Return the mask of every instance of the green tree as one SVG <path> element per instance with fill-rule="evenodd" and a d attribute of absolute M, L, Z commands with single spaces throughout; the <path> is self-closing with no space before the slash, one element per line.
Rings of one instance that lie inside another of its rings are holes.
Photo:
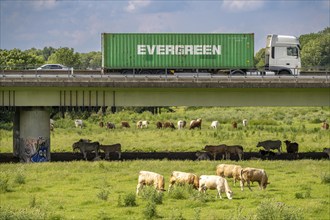
<path fill-rule="evenodd" d="M 57 52 L 52 53 L 50 56 L 48 60 L 48 63 L 57 63 L 65 65 L 69 67 L 78 68 L 80 68 L 81 62 L 79 53 L 75 53 L 73 48 L 69 48 L 65 47 L 64 48 L 60 48 L 55 51 Z"/>
<path fill-rule="evenodd" d="M 33 68 L 43 63 L 44 61 L 41 57 L 36 54 L 32 52 L 24 51 L 14 48 L 16 49 L 8 50 L 0 50 L 0 65 L 1 69 L 15 70 L 19 70 Z"/>
<path fill-rule="evenodd" d="M 256 54 L 254 58 L 254 64 L 257 68 L 261 68 L 265 66 L 265 48 L 263 48 L 259 50 Z"/>
<path fill-rule="evenodd" d="M 96 69 L 101 67 L 102 57 L 102 56 L 101 52 L 90 52 L 88 53 L 82 53 L 80 54 L 81 60 L 81 68 L 84 69 Z"/>

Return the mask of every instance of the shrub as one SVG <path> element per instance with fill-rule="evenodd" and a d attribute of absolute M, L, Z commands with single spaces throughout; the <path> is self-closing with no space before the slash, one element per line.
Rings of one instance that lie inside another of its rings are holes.
<path fill-rule="evenodd" d="M 102 189 L 97 195 L 98 198 L 102 200 L 107 201 L 109 194 L 109 193 L 107 189 Z"/>
<path fill-rule="evenodd" d="M 127 207 L 131 207 L 136 206 L 136 195 L 133 193 L 127 193 L 129 194 L 125 195 L 124 200 L 124 206 Z"/>
<path fill-rule="evenodd" d="M 164 194 L 160 193 L 153 188 L 151 187 L 145 187 L 142 194 L 142 197 L 147 200 L 154 202 L 156 204 L 162 204 L 163 195 Z"/>
<path fill-rule="evenodd" d="M 156 203 L 152 201 L 148 201 L 148 202 L 143 212 L 144 216 L 146 219 L 150 219 L 156 217 L 157 217 L 156 204 Z"/>
<path fill-rule="evenodd" d="M 25 175 L 21 173 L 18 173 L 15 178 L 15 183 L 20 184 L 25 184 Z"/>
<path fill-rule="evenodd" d="M 325 184 L 329 184 L 330 182 L 330 175 L 327 173 L 326 173 L 322 175 L 321 178 L 321 183 Z"/>

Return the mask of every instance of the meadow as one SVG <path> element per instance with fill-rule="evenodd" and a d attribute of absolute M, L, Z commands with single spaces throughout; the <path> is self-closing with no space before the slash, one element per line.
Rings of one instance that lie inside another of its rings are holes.
<path fill-rule="evenodd" d="M 165 112 L 165 110 L 160 114 L 153 114 L 149 112 L 137 113 L 127 110 L 118 112 L 113 114 L 109 110 L 105 114 L 99 113 L 94 113 L 87 117 L 85 112 L 80 112 L 66 113 L 64 119 L 59 114 L 54 117 L 55 123 L 55 129 L 51 134 L 51 152 L 72 152 L 72 144 L 82 138 L 87 138 L 93 141 L 98 141 L 102 144 L 108 144 L 121 143 L 123 152 L 137 152 L 141 151 L 154 152 L 176 152 L 180 151 L 191 152 L 202 150 L 205 145 L 232 144 L 242 145 L 245 152 L 255 152 L 260 150 L 256 146 L 258 142 L 270 139 L 283 141 L 287 139 L 299 143 L 299 152 L 320 152 L 326 147 L 330 147 L 330 134 L 329 130 L 321 130 L 321 123 L 324 121 L 330 121 L 330 107 L 221 107 L 200 108 L 190 107 L 178 107 L 173 109 L 173 112 Z M 202 129 L 188 130 L 190 129 L 178 130 L 164 129 L 160 130 L 156 128 L 156 122 L 159 121 L 163 122 L 170 121 L 176 125 L 177 120 L 185 120 L 189 123 L 193 119 L 202 118 Z M 0 153 L 8 152 L 12 152 L 12 123 L 0 124 Z M 113 130 L 98 127 L 100 121 L 116 123 L 117 128 Z M 148 129 L 137 129 L 135 123 L 139 120 L 148 120 L 150 123 Z M 74 127 L 74 119 L 80 118 L 84 120 L 84 126 L 82 129 Z M 215 130 L 210 128 L 210 125 L 213 120 L 218 120 L 220 124 L 219 128 Z M 132 128 L 124 129 L 120 128 L 121 121 L 128 121 Z M 241 121 L 246 118 L 248 121 L 248 127 L 243 127 Z M 238 129 L 233 129 L 231 124 L 235 120 L 238 124 Z M 281 147 L 285 150 L 284 142 Z"/>
<path fill-rule="evenodd" d="M 106 161 L 90 162 L 81 161 L 26 164 L 0 164 L 0 219 L 142 219 L 243 219 L 247 220 L 288 219 L 329 219 L 330 213 L 330 176 L 329 172 L 330 164 L 329 160 L 269 161 L 261 161 L 255 160 L 236 162 L 229 162 L 247 167 L 256 167 L 265 169 L 269 177 L 269 184 L 266 190 L 259 190 L 257 182 L 253 184 L 251 192 L 247 187 L 242 193 L 238 184 L 234 187 L 232 179 L 228 179 L 230 187 L 234 193 L 233 199 L 229 201 L 223 193 L 223 200 L 216 198 L 216 191 L 212 190 L 207 191 L 205 195 L 189 187 L 177 187 L 172 191 L 159 194 L 149 187 L 144 188 L 141 194 L 136 197 L 136 187 L 139 170 L 152 170 L 165 176 L 165 189 L 168 189 L 168 180 L 172 171 L 177 170 L 202 174 L 215 174 L 215 167 L 222 161 L 177 161 L 157 160 L 143 161 L 132 161 L 110 162 Z"/>

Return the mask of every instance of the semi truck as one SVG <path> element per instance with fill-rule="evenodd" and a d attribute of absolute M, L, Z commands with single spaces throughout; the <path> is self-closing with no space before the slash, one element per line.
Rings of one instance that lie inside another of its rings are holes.
<path fill-rule="evenodd" d="M 102 33 L 102 72 L 107 73 L 140 74 L 167 74 L 191 72 L 206 72 L 214 74 L 219 74 L 244 75 L 250 73 L 262 75 L 270 73 L 282 75 L 298 75 L 301 67 L 299 41 L 297 37 L 271 34 L 267 36 L 265 55 L 265 67 L 260 70 L 254 66 L 254 33 L 214 33 L 210 34 L 200 33 Z"/>

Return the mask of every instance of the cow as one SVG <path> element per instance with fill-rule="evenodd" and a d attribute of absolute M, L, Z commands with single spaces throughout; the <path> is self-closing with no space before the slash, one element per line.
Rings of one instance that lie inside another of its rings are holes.
<path fill-rule="evenodd" d="M 136 128 L 138 128 L 142 129 L 142 121 L 140 119 L 136 124 Z"/>
<path fill-rule="evenodd" d="M 121 123 L 121 127 L 124 128 L 130 128 L 130 126 L 128 122 L 126 121 L 122 121 Z"/>
<path fill-rule="evenodd" d="M 270 140 L 265 140 L 267 141 L 258 142 L 257 147 L 262 147 L 267 151 L 271 150 L 272 149 L 277 149 L 280 154 L 281 152 L 281 141 L 279 140 L 274 140 L 276 141 Z"/>
<path fill-rule="evenodd" d="M 213 156 L 214 161 L 216 159 L 216 155 L 219 153 L 223 154 L 222 155 L 222 159 L 224 159 L 226 154 L 226 150 L 227 146 L 223 144 L 221 145 L 207 145 L 204 147 L 204 151 L 206 151 L 212 154 Z"/>
<path fill-rule="evenodd" d="M 266 189 L 267 185 L 271 183 L 268 182 L 268 177 L 265 171 L 262 169 L 253 168 L 247 167 L 248 168 L 243 168 L 241 171 L 241 189 L 243 192 L 244 188 L 244 183 L 247 182 L 247 185 L 251 192 L 252 190 L 250 186 L 250 182 L 258 182 L 259 186 L 259 188 L 263 190 Z"/>
<path fill-rule="evenodd" d="M 99 153 L 100 146 L 99 142 L 90 142 L 90 140 L 81 139 L 77 142 L 75 142 L 72 146 L 74 152 L 78 148 L 83 155 L 85 160 L 87 160 L 87 152 L 95 152 L 95 158 L 97 158 L 99 157 L 98 153 Z"/>
<path fill-rule="evenodd" d="M 103 128 L 104 126 L 104 122 L 102 121 L 99 122 L 99 127 Z"/>
<path fill-rule="evenodd" d="M 141 128 L 144 128 L 142 127 L 147 128 L 148 128 L 149 122 L 150 121 L 144 120 L 143 120 L 141 124 Z"/>
<path fill-rule="evenodd" d="M 106 128 L 111 129 L 115 129 L 115 127 L 116 127 L 114 123 L 108 122 L 106 124 Z"/>
<path fill-rule="evenodd" d="M 181 185 L 192 185 L 195 190 L 196 188 L 196 191 L 199 187 L 199 178 L 196 174 L 183 172 L 179 171 L 173 171 L 170 177 L 169 186 L 168 192 L 169 190 L 169 193 L 174 184 Z"/>
<path fill-rule="evenodd" d="M 202 121 L 202 120 L 200 117 L 199 119 L 193 120 L 190 122 L 190 125 L 189 130 L 196 128 L 197 128 L 201 129 Z"/>
<path fill-rule="evenodd" d="M 121 144 L 119 143 L 115 144 L 109 145 L 100 145 L 100 150 L 102 150 L 105 154 L 105 159 L 108 160 L 111 158 L 109 156 L 111 152 L 116 152 L 118 154 L 118 158 L 121 159 Z"/>
<path fill-rule="evenodd" d="M 155 189 L 159 192 L 165 191 L 164 187 L 165 183 L 164 177 L 161 175 L 157 173 L 148 171 L 140 171 L 139 174 L 137 188 L 136 194 L 138 195 L 141 189 L 145 186 L 151 186 L 153 185 Z"/>
<path fill-rule="evenodd" d="M 232 199 L 233 193 L 230 188 L 228 183 L 226 179 L 220 176 L 214 175 L 201 175 L 199 179 L 199 192 L 203 191 L 205 193 L 207 189 L 209 189 L 214 190 L 212 189 L 217 189 L 217 198 L 219 194 L 220 199 L 222 199 L 221 193 L 225 192 L 227 196 L 228 199 Z"/>
<path fill-rule="evenodd" d="M 243 119 L 242 124 L 245 128 L 246 127 L 248 123 L 248 120 L 247 119 Z"/>
<path fill-rule="evenodd" d="M 217 128 L 219 124 L 219 122 L 217 121 L 212 121 L 211 125 L 210 126 L 211 128 L 216 129 L 217 129 Z"/>
<path fill-rule="evenodd" d="M 242 167 L 238 165 L 228 164 L 218 164 L 216 168 L 216 175 L 224 177 L 233 178 L 234 184 L 235 187 L 236 185 L 236 180 L 241 180 L 241 173 Z"/>
<path fill-rule="evenodd" d="M 175 127 L 173 123 L 171 122 L 164 122 L 163 125 L 164 128 L 168 128 L 175 129 Z"/>
<path fill-rule="evenodd" d="M 185 128 L 186 124 L 186 121 L 184 120 L 179 120 L 177 123 L 178 129 L 182 129 Z"/>
<path fill-rule="evenodd" d="M 238 155 L 240 161 L 241 159 L 242 161 L 243 155 L 243 147 L 239 145 L 235 145 L 231 146 L 227 146 L 226 151 L 226 159 L 230 159 L 230 154 L 233 154 Z"/>
<path fill-rule="evenodd" d="M 288 140 L 286 140 L 283 142 L 287 145 L 286 146 L 287 153 L 298 153 L 299 144 L 295 142 L 292 142 Z"/>
<path fill-rule="evenodd" d="M 321 129 L 326 130 L 330 129 L 329 128 L 329 124 L 325 121 L 324 121 L 321 126 Z"/>
<path fill-rule="evenodd" d="M 156 127 L 159 129 L 161 129 L 163 126 L 162 122 L 159 121 L 156 123 Z"/>
<path fill-rule="evenodd" d="M 210 158 L 207 152 L 203 152 L 197 151 L 195 155 L 196 155 L 197 159 L 195 159 L 199 161 L 202 160 L 210 160 Z"/>
<path fill-rule="evenodd" d="M 237 129 L 237 122 L 235 121 L 233 122 L 232 123 L 232 127 L 233 129 Z"/>
<path fill-rule="evenodd" d="M 78 127 L 82 128 L 83 126 L 83 120 L 79 119 L 77 119 L 73 122 L 75 123 L 75 127 L 78 128 Z"/>
<path fill-rule="evenodd" d="M 325 148 L 324 147 L 323 152 L 327 154 L 330 160 L 330 148 Z"/>

